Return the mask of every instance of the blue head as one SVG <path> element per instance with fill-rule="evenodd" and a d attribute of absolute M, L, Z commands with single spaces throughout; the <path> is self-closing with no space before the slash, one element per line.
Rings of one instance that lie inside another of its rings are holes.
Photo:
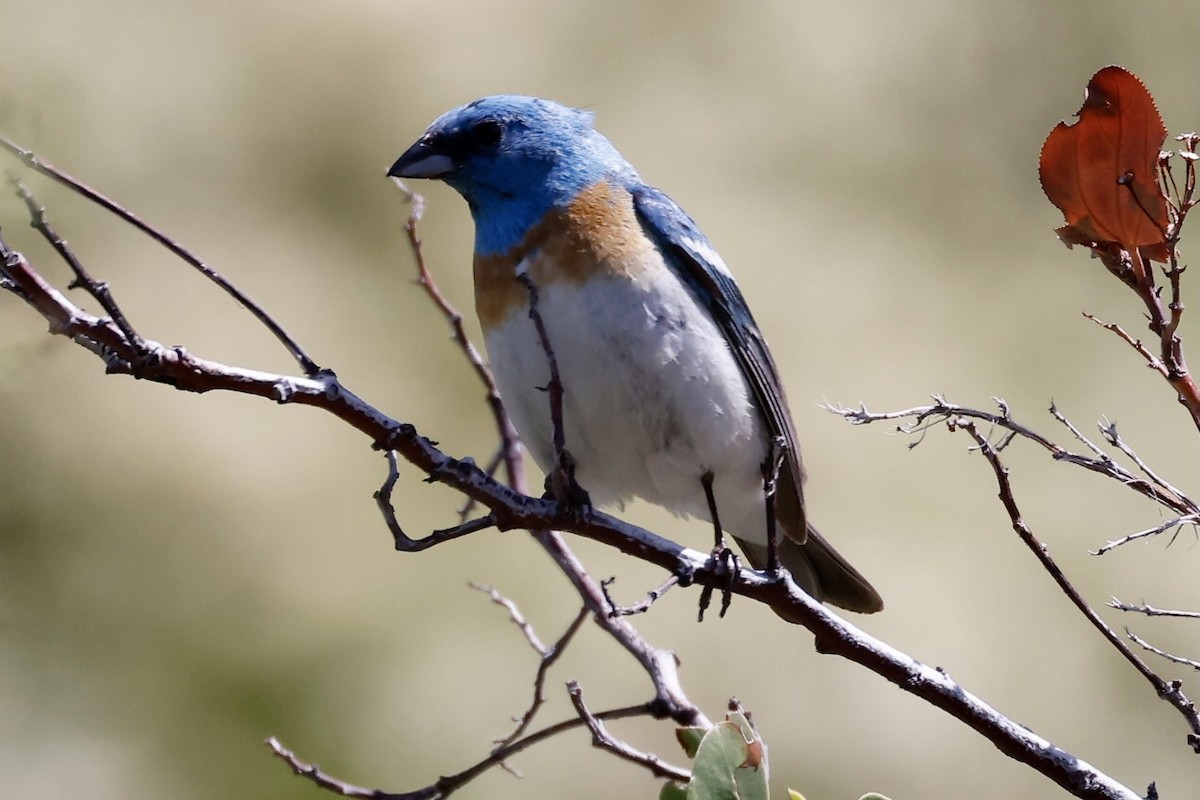
<path fill-rule="evenodd" d="M 432 123 L 423 136 L 396 161 L 387 174 L 396 177 L 440 179 L 458 191 L 470 206 L 476 225 L 476 249 L 482 254 L 502 253 L 518 243 L 527 230 L 553 207 L 565 205 L 586 187 L 604 178 L 625 186 L 638 181 L 637 174 L 606 138 L 592 128 L 592 114 L 543 99 L 513 95 L 497 95 L 477 100 L 447 112 Z"/>

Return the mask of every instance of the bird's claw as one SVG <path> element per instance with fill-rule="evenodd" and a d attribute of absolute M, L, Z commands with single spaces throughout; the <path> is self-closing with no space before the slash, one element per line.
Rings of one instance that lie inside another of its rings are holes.
<path fill-rule="evenodd" d="M 705 567 L 712 571 L 719 581 L 723 581 L 721 587 L 721 604 L 718 617 L 724 617 L 731 603 L 733 586 L 741 569 L 741 561 L 737 554 L 728 547 L 722 538 L 716 545 L 710 555 Z M 714 585 L 706 585 L 701 592 L 698 615 L 698 620 L 702 622 L 706 611 L 710 604 L 714 590 Z"/>
<path fill-rule="evenodd" d="M 545 490 L 569 515 L 581 519 L 592 511 L 592 504 L 589 494 L 576 482 L 574 461 L 568 450 L 563 449 L 560 454 L 557 465 L 546 478 Z"/>

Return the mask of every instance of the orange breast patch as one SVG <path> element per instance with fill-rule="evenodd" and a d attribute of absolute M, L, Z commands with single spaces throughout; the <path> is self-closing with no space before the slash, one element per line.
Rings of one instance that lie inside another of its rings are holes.
<path fill-rule="evenodd" d="M 644 269 L 645 259 L 654 246 L 645 236 L 638 221 L 628 192 L 605 181 L 600 181 L 583 191 L 567 207 L 552 209 L 543 220 L 529 230 L 520 244 L 502 255 L 474 257 L 475 308 L 484 331 L 500 325 L 514 313 L 525 313 L 528 307 L 528 289 L 515 277 L 518 266 L 525 260 L 525 269 L 537 286 L 544 287 L 557 282 L 583 283 L 599 275 L 623 275 L 631 277 Z"/>

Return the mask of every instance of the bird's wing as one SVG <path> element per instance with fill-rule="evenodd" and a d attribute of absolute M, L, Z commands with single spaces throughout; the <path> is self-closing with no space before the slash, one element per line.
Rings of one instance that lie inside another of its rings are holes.
<path fill-rule="evenodd" d="M 803 473 L 796 434 L 779 375 L 764 338 L 729 270 L 696 224 L 677 204 L 661 191 L 642 184 L 631 190 L 636 213 L 649 237 L 663 254 L 667 263 L 693 291 L 722 331 L 746 378 L 770 435 L 783 443 L 785 448 L 777 488 L 777 517 L 788 537 L 802 543 L 806 537 L 802 493 Z"/>

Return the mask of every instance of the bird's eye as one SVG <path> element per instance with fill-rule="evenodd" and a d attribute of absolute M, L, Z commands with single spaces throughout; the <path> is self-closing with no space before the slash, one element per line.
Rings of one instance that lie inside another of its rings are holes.
<path fill-rule="evenodd" d="M 470 134 L 472 142 L 481 149 L 491 149 L 498 145 L 502 137 L 503 130 L 501 125 L 497 120 L 485 119 L 471 127 Z"/>

